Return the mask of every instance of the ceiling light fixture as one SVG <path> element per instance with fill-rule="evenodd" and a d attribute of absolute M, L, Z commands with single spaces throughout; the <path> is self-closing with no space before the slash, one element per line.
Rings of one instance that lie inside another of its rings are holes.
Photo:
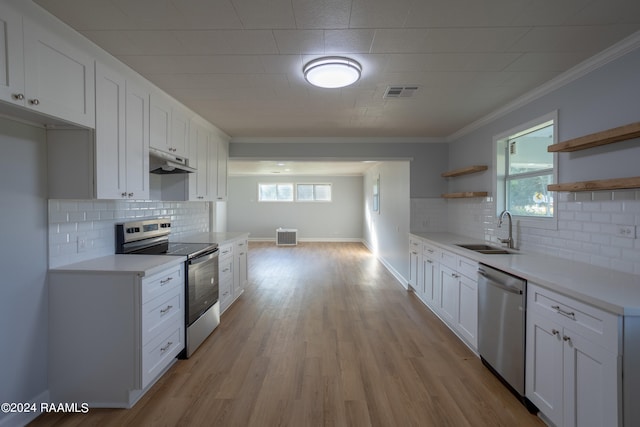
<path fill-rule="evenodd" d="M 332 56 L 334 57 L 324 57 L 313 60 L 307 63 L 303 68 L 304 77 L 310 83 L 315 86 L 323 88 L 339 88 L 348 86 L 358 81 L 361 75 L 362 67 L 358 62 L 349 58 Z"/>

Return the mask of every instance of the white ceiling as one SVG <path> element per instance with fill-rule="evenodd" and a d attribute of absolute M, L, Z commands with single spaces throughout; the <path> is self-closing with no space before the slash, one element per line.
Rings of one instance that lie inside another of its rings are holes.
<path fill-rule="evenodd" d="M 381 138 L 444 139 L 640 29 L 640 0 L 51 0 L 33 0 L 231 136 L 233 142 L 283 138 L 289 141 L 301 138 Z M 319 89 L 308 85 L 301 74 L 304 63 L 324 55 L 346 55 L 363 64 L 362 80 L 350 87 L 341 89 Z M 229 162 L 229 173 L 234 175 L 287 174 L 342 175 L 361 174 L 369 165 L 358 162 L 287 162 L 288 173 L 273 162 L 234 161 Z M 416 85 L 420 88 L 410 98 L 382 99 L 389 85 Z"/>
<path fill-rule="evenodd" d="M 237 140 L 265 137 L 382 137 L 443 138 L 450 135 L 640 29 L 640 1 L 634 0 L 127 0 L 33 0 L 64 21 Z M 304 63 L 321 55 L 348 55 L 363 65 L 363 77 L 356 85 L 342 89 L 317 89 L 306 83 L 301 72 Z M 419 89 L 412 98 L 382 99 L 388 85 L 419 85 Z"/>

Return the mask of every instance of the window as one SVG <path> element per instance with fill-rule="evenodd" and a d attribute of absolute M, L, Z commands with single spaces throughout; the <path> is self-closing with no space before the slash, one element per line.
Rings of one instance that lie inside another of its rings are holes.
<path fill-rule="evenodd" d="M 293 183 L 259 183 L 258 188 L 259 195 L 258 200 L 261 202 L 293 202 Z"/>
<path fill-rule="evenodd" d="M 535 121 L 514 129 L 496 138 L 497 180 L 496 191 L 497 211 L 508 210 L 515 216 L 533 220 L 555 219 L 554 193 L 547 190 L 547 185 L 556 182 L 557 171 L 555 165 L 555 154 L 547 152 L 547 146 L 556 142 L 555 132 L 556 112 Z"/>
<path fill-rule="evenodd" d="M 297 201 L 312 201 L 331 202 L 331 184 L 297 184 Z"/>

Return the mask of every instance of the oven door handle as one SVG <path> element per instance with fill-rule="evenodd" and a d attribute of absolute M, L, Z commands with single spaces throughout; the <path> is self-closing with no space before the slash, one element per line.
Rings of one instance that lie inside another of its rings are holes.
<path fill-rule="evenodd" d="M 188 261 L 189 265 L 194 265 L 209 261 L 213 259 L 218 257 L 218 251 L 217 248 L 214 252 L 207 255 L 199 256 Z"/>

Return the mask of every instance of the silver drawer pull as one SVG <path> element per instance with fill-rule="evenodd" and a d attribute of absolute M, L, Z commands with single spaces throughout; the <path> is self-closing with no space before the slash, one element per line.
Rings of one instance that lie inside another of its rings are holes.
<path fill-rule="evenodd" d="M 431 264 L 434 262 L 431 260 L 427 260 L 427 263 Z"/>
<path fill-rule="evenodd" d="M 555 329 L 551 329 L 553 330 L 551 331 L 554 336 L 555 336 L 559 335 L 559 331 Z"/>
<path fill-rule="evenodd" d="M 167 277 L 169 278 L 160 281 L 161 286 L 162 286 L 168 283 L 173 280 L 173 277 Z"/>
<path fill-rule="evenodd" d="M 570 343 L 571 342 L 571 338 L 570 337 L 565 335 L 564 337 L 563 335 L 563 341 Z"/>
<path fill-rule="evenodd" d="M 164 314 L 171 310 L 173 307 L 172 305 L 168 305 L 165 309 L 161 309 L 160 312 L 162 314 Z"/>
<path fill-rule="evenodd" d="M 174 343 L 170 341 L 168 342 L 167 342 L 166 346 L 160 348 L 160 352 L 163 353 L 169 349 L 172 345 Z"/>
<path fill-rule="evenodd" d="M 555 310 L 556 310 L 557 313 L 569 318 L 573 320 L 575 320 L 575 313 L 573 312 L 568 312 L 560 308 L 560 306 L 556 305 L 551 307 Z"/>

